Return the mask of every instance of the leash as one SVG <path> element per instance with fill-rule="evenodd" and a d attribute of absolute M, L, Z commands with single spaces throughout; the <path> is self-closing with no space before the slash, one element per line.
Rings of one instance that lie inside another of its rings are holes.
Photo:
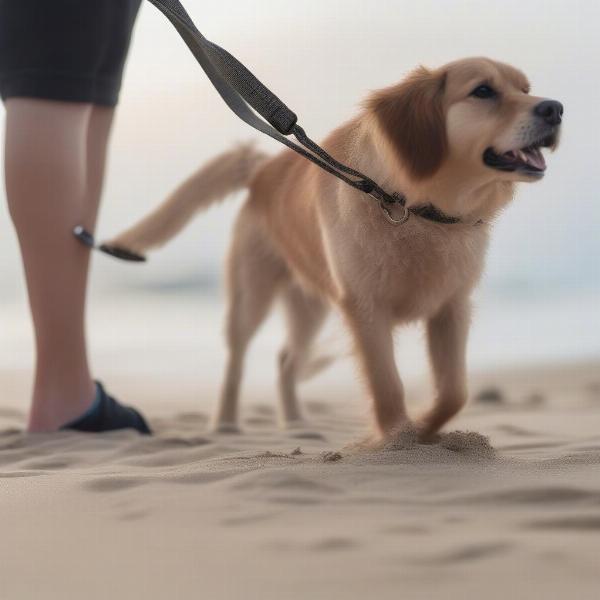
<path fill-rule="evenodd" d="M 412 214 L 443 224 L 459 223 L 460 219 L 445 214 L 431 205 L 407 208 L 406 197 L 398 193 L 389 194 L 374 181 L 362 173 L 338 161 L 310 138 L 299 124 L 297 115 L 259 80 L 237 59 L 227 51 L 203 36 L 194 23 L 179 0 L 148 0 L 168 18 L 180 35 L 224 101 L 239 118 L 255 129 L 283 144 L 350 186 L 377 200 L 387 220 L 394 225 L 400 225 L 406 222 Z M 144 257 L 104 245 L 96 247 L 93 236 L 80 226 L 72 232 L 85 245 L 124 260 L 141 261 Z M 395 217 L 395 207 L 400 209 L 401 217 Z M 294 136 L 298 144 L 289 137 Z"/>

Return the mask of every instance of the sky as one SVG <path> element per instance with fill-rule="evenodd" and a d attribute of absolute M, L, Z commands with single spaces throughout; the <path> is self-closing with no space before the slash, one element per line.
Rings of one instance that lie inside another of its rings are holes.
<path fill-rule="evenodd" d="M 487 0 L 370 0 L 218 0 L 183 0 L 201 32 L 233 53 L 300 115 L 300 124 L 317 140 L 355 113 L 361 100 L 371 90 L 397 82 L 419 63 L 434 67 L 464 56 L 486 56 L 513 64 L 528 74 L 534 94 L 558 99 L 566 106 L 561 148 L 549 158 L 549 171 L 542 183 L 521 186 L 515 201 L 496 223 L 482 294 L 513 301 L 521 296 L 537 301 L 568 296 L 572 312 L 580 293 L 590 311 L 589 294 L 600 294 L 599 238 L 600 140 L 600 35 L 600 2 L 588 0 L 540 0 L 491 2 Z M 143 3 L 135 32 L 112 140 L 107 181 L 98 236 L 108 237 L 134 222 L 206 159 L 240 141 L 255 139 L 266 149 L 276 153 L 280 148 L 238 120 L 225 106 L 168 21 L 150 3 Z M 129 291 L 178 289 L 216 281 L 224 255 L 232 222 L 240 203 L 240 198 L 203 216 L 167 248 L 155 254 L 147 267 L 133 268 L 102 258 L 96 259 L 92 279 L 92 295 Z M 24 302 L 24 289 L 15 237 L 2 196 L 0 200 L 0 302 Z M 567 331 L 571 326 L 565 314 L 562 324 Z M 585 318 L 578 326 L 585 329 Z"/>

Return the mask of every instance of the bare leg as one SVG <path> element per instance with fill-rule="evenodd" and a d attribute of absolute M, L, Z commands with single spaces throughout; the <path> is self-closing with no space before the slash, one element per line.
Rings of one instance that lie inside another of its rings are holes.
<path fill-rule="evenodd" d="M 374 404 L 375 416 L 379 432 L 384 436 L 405 425 L 408 420 L 404 403 L 404 395 L 403 386 L 395 363 L 392 330 L 393 326 L 392 320 L 383 314 L 378 314 L 374 311 L 368 311 L 352 306 L 345 306 L 343 310 L 354 337 L 356 352 Z"/>
<path fill-rule="evenodd" d="M 85 297 L 90 252 L 76 243 L 70 232 L 79 223 L 94 228 L 104 169 L 104 158 L 112 109 L 96 109 L 90 105 L 27 99 L 9 99 L 6 104 L 6 182 L 9 207 L 18 235 L 23 259 L 36 338 L 36 367 L 29 427 L 30 431 L 53 431 L 84 413 L 93 401 L 95 391 L 88 363 L 84 331 Z"/>
<path fill-rule="evenodd" d="M 279 385 L 283 425 L 290 427 L 303 422 L 296 392 L 297 375 L 306 361 L 311 344 L 324 321 L 329 308 L 318 298 L 309 296 L 296 285 L 292 285 L 284 294 L 284 303 L 286 309 L 288 328 L 288 339 L 285 346 L 280 355 Z"/>
<path fill-rule="evenodd" d="M 229 303 L 226 328 L 226 333 L 229 355 L 219 406 L 214 425 L 216 430 L 225 433 L 238 431 L 238 411 L 239 391 L 245 356 L 248 344 L 268 313 L 278 286 L 286 270 L 273 255 L 261 245 L 260 232 L 253 234 L 251 219 L 243 209 L 239 218 L 228 263 Z"/>
<path fill-rule="evenodd" d="M 429 436 L 435 433 L 448 421 L 461 410 L 467 399 L 466 366 L 466 348 L 470 318 L 470 307 L 468 299 L 460 298 L 447 305 L 434 317 L 427 322 L 427 330 L 430 358 L 433 370 L 437 395 L 433 408 L 419 420 L 419 426 L 424 436 Z"/>
<path fill-rule="evenodd" d="M 93 106 L 89 120 L 87 140 L 87 184 L 83 223 L 90 232 L 95 230 L 99 207 L 103 189 L 106 167 L 107 151 L 115 110 L 109 107 Z"/>

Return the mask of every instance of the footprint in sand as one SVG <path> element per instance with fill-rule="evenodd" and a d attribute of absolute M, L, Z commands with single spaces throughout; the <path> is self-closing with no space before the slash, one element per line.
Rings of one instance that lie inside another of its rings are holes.
<path fill-rule="evenodd" d="M 156 446 L 157 451 L 163 450 L 174 447 L 187 447 L 189 448 L 202 446 L 213 443 L 208 439 L 201 436 L 183 437 L 185 436 L 172 435 L 174 436 L 160 436 L 151 441 L 151 445 Z"/>
<path fill-rule="evenodd" d="M 600 516 L 596 515 L 580 515 L 582 516 L 562 517 L 535 520 L 525 524 L 526 527 L 541 530 L 567 530 L 592 533 L 596 534 L 600 529 Z"/>
<path fill-rule="evenodd" d="M 52 471 L 61 470 L 70 467 L 74 462 L 70 459 L 51 458 L 53 459 L 31 461 L 23 466 L 24 468 L 33 470 Z"/>
<path fill-rule="evenodd" d="M 331 496 L 339 494 L 341 490 L 333 485 L 310 479 L 291 472 L 279 471 L 255 471 L 242 475 L 230 488 L 237 493 L 248 494 L 261 500 L 271 503 L 303 506 L 316 505 L 329 500 Z"/>
<path fill-rule="evenodd" d="M 309 549 L 313 551 L 322 552 L 329 552 L 349 550 L 354 548 L 359 545 L 356 541 L 350 538 L 342 537 L 330 537 L 319 541 L 310 545 Z"/>
<path fill-rule="evenodd" d="M 205 423 L 210 419 L 205 413 L 185 412 L 187 413 L 180 413 L 176 415 L 175 420 L 185 423 Z"/>
<path fill-rule="evenodd" d="M 12 471 L 14 472 L 0 473 L 0 479 L 25 478 L 41 476 L 47 474 L 47 472 L 41 471 Z"/>
<path fill-rule="evenodd" d="M 8 450 L 20 448 L 25 445 L 26 437 L 23 431 L 16 428 L 9 428 L 4 430 L 0 431 L 0 450 Z"/>
<path fill-rule="evenodd" d="M 130 510 L 132 511 L 125 512 L 118 516 L 119 520 L 128 522 L 137 521 L 141 520 L 147 517 L 151 514 L 149 510 Z"/>
<path fill-rule="evenodd" d="M 510 444 L 498 447 L 500 450 L 505 451 L 538 450 L 556 448 L 561 446 L 564 442 L 556 441 L 558 442 L 537 443 L 531 442 L 533 443 Z"/>
<path fill-rule="evenodd" d="M 412 564 L 424 566 L 443 566 L 466 562 L 472 562 L 485 559 L 505 553 L 509 551 L 512 545 L 508 543 L 482 543 L 478 544 L 467 545 L 445 553 L 427 556 L 409 560 Z"/>
<path fill-rule="evenodd" d="M 20 435 L 24 433 L 23 430 L 16 428 L 6 428 L 8 429 L 0 430 L 0 438 L 8 437 L 16 435 Z"/>
<path fill-rule="evenodd" d="M 580 489 L 573 487 L 554 487 L 542 486 L 534 488 L 517 488 L 493 492 L 465 495 L 455 498 L 456 502 L 472 503 L 476 504 L 509 505 L 532 504 L 538 506 L 566 503 L 570 505 L 576 502 L 583 503 L 600 503 L 600 492 Z"/>
<path fill-rule="evenodd" d="M 255 426 L 270 426 L 268 427 L 274 426 L 276 422 L 275 418 L 267 416 L 254 416 L 252 417 L 248 417 L 244 419 L 244 425 Z"/>
<path fill-rule="evenodd" d="M 184 449 L 201 447 L 212 443 L 209 439 L 202 436 L 184 436 L 177 434 L 170 434 L 164 433 L 158 436 L 142 438 L 127 446 L 124 450 L 124 454 L 130 457 L 139 456 L 149 456 L 162 453 L 169 450 Z"/>
<path fill-rule="evenodd" d="M 418 525 L 395 525 L 390 527 L 389 527 L 382 530 L 382 533 L 389 535 L 427 535 L 430 531 L 427 527 Z"/>
<path fill-rule="evenodd" d="M 272 519 L 275 513 L 262 513 L 258 514 L 246 516 L 232 517 L 224 519 L 220 522 L 221 525 L 227 527 L 235 527 L 258 524 Z"/>
<path fill-rule="evenodd" d="M 236 470 L 230 470 L 232 471 L 209 472 L 189 472 L 181 475 L 177 475 L 169 478 L 169 480 L 175 483 L 196 485 L 201 484 L 213 483 L 233 477 L 240 473 Z"/>
<path fill-rule="evenodd" d="M 489 406 L 498 406 L 507 404 L 507 400 L 501 389 L 497 387 L 489 387 L 481 390 L 475 395 L 474 400 L 477 404 Z"/>
<path fill-rule="evenodd" d="M 98 492 L 118 492 L 143 485 L 148 482 L 141 478 L 114 476 L 104 476 L 84 483 L 83 487 L 89 491 Z"/>
<path fill-rule="evenodd" d="M 585 387 L 586 392 L 588 393 L 593 400 L 600 400 L 600 381 L 594 381 L 588 383 Z"/>
<path fill-rule="evenodd" d="M 312 506 L 320 504 L 324 501 L 319 498 L 311 496 L 273 496 L 266 499 L 270 502 L 277 504 L 289 505 L 294 506 Z"/>
<path fill-rule="evenodd" d="M 523 401 L 521 405 L 531 408 L 535 408 L 543 406 L 546 402 L 546 396 L 540 392 L 533 392 L 526 396 Z"/>
<path fill-rule="evenodd" d="M 290 432 L 290 436 L 294 439 L 309 440 L 323 441 L 327 441 L 327 437 L 317 431 L 307 430 L 296 431 Z"/>
<path fill-rule="evenodd" d="M 264 544 L 264 548 L 271 551 L 282 552 L 296 552 L 305 553 L 307 549 L 311 552 L 326 553 L 341 552 L 356 549 L 360 544 L 355 540 L 348 537 L 329 537 L 318 540 L 314 542 L 304 543 L 287 539 L 276 539 L 269 541 Z"/>
<path fill-rule="evenodd" d="M 532 431 L 512 424 L 500 424 L 495 427 L 496 430 L 500 432 L 519 437 L 530 437 L 544 435 L 544 434 Z"/>

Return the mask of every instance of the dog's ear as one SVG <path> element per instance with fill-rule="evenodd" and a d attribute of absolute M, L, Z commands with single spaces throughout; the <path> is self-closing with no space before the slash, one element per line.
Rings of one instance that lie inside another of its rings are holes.
<path fill-rule="evenodd" d="M 414 71 L 401 83 L 373 94 L 367 103 L 367 108 L 374 113 L 380 126 L 396 151 L 401 162 L 415 180 L 423 179 L 432 175 L 438 170 L 447 154 L 447 140 L 443 96 L 445 85 L 445 72 L 435 73 L 421 66 Z"/>

